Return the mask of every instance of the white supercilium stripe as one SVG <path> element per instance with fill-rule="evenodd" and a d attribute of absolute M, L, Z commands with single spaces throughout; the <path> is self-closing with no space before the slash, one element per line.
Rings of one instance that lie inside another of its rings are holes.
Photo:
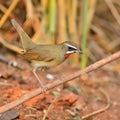
<path fill-rule="evenodd" d="M 66 45 L 73 48 L 77 50 L 77 48 L 76 47 L 66 43 Z"/>

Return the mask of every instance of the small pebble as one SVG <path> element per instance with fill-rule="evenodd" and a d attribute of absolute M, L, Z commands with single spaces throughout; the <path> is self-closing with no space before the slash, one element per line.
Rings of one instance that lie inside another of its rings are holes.
<path fill-rule="evenodd" d="M 50 80 L 54 80 L 54 76 L 50 74 L 48 74 L 47 73 L 46 78 Z"/>
<path fill-rule="evenodd" d="M 16 61 L 13 61 L 12 64 L 14 67 L 18 67 L 16 66 L 18 65 Z"/>

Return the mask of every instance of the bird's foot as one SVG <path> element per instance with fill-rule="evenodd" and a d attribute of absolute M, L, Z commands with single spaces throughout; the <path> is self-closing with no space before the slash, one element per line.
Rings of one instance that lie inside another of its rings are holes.
<path fill-rule="evenodd" d="M 46 92 L 48 88 L 42 85 L 40 86 L 42 93 L 45 93 Z"/>
<path fill-rule="evenodd" d="M 41 85 L 40 87 L 41 89 L 41 93 L 45 94 L 44 95 L 44 98 L 46 98 L 46 92 L 48 88 L 45 86 Z"/>

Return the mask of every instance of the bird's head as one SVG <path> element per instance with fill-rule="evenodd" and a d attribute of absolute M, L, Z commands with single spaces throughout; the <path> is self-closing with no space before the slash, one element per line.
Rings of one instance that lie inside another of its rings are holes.
<path fill-rule="evenodd" d="M 82 52 L 77 45 L 77 44 L 71 41 L 66 41 L 62 44 L 65 46 L 66 50 L 65 58 L 67 59 L 70 55 L 74 53 L 78 53 L 82 54 Z"/>

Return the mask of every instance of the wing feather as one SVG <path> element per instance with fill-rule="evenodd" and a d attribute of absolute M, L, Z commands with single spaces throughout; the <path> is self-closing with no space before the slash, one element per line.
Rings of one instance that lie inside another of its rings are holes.
<path fill-rule="evenodd" d="M 28 51 L 22 55 L 23 57 L 29 60 L 43 61 L 48 62 L 52 61 L 56 58 L 55 57 L 51 57 L 49 53 L 50 52 L 46 50 L 44 51 L 40 52 L 42 53 L 33 51 Z"/>

